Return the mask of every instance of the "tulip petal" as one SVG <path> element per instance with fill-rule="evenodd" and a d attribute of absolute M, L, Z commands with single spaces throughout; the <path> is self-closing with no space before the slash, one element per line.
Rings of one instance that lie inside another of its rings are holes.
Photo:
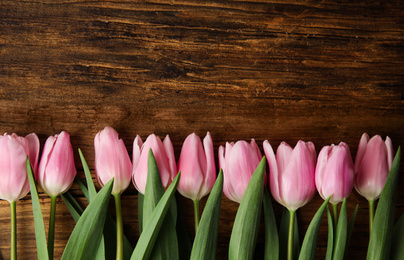
<path fill-rule="evenodd" d="M 270 190 L 273 197 L 277 202 L 282 204 L 283 206 L 282 200 L 279 193 L 279 184 L 278 179 L 279 173 L 277 164 L 274 152 L 273 151 L 272 147 L 269 142 L 266 139 L 263 144 L 264 151 L 268 162 L 269 170 L 269 180 Z"/>
<path fill-rule="evenodd" d="M 367 133 L 364 133 L 361 137 L 356 156 L 355 161 L 355 173 L 358 173 L 359 169 L 361 163 L 366 150 L 367 145 L 369 141 L 369 137 Z"/>

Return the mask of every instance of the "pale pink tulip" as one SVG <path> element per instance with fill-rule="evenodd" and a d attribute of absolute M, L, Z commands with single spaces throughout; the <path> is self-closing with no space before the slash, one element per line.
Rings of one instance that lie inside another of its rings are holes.
<path fill-rule="evenodd" d="M 254 139 L 249 143 L 243 140 L 232 143 L 226 143 L 226 149 L 222 146 L 219 147 L 219 163 L 220 167 L 223 171 L 223 191 L 226 197 L 231 200 L 240 203 L 249 182 L 256 168 L 262 159 L 262 155 Z"/>
<path fill-rule="evenodd" d="M 315 147 L 312 142 L 307 142 L 299 141 L 293 150 L 287 143 L 283 142 L 278 146 L 276 157 L 271 146 L 268 141 L 264 141 L 263 145 L 265 154 L 267 158 L 269 166 L 269 179 L 270 189 L 273 197 L 276 201 L 290 210 L 295 210 L 303 206 L 311 200 L 315 193 L 315 172 L 316 156 Z"/>
<path fill-rule="evenodd" d="M 70 142 L 70 137 L 68 133 L 63 130 L 60 134 L 48 137 L 43 149 L 42 155 L 38 171 L 38 182 L 41 188 L 50 196 L 57 196 L 67 191 L 71 186 L 76 175 L 76 171 L 72 146 Z"/>
<path fill-rule="evenodd" d="M 393 161 L 393 147 L 391 139 L 387 136 L 385 143 L 382 139 L 380 135 L 373 136 L 370 140 L 368 135 L 364 133 L 361 138 L 358 149 L 355 161 L 355 181 L 354 186 L 357 192 L 369 200 L 374 200 L 379 198 L 383 189 L 390 169 Z"/>
<path fill-rule="evenodd" d="M 200 138 L 194 132 L 186 138 L 183 144 L 178 163 L 178 169 L 181 173 L 181 177 L 177 189 L 184 196 L 193 200 L 200 199 L 209 193 L 212 189 L 216 179 L 216 172 L 212 138 L 209 132 L 203 140 L 203 146 Z"/>
<path fill-rule="evenodd" d="M 141 139 L 139 135 L 137 135 L 134 141 L 133 146 L 133 169 L 132 173 L 133 183 L 135 187 L 140 193 L 144 194 L 145 192 L 147 177 L 148 154 L 150 149 L 151 149 L 156 160 L 160 175 L 163 187 L 166 189 L 171 183 L 175 176 L 177 172 L 177 168 L 175 160 L 174 151 L 169 135 L 165 137 L 163 143 L 160 138 L 153 134 L 148 136 L 144 144 Z"/>
<path fill-rule="evenodd" d="M 330 203 L 335 204 L 341 202 L 351 194 L 353 188 L 354 174 L 354 168 L 349 147 L 346 143 L 342 142 L 337 146 L 333 145 L 323 147 L 319 154 L 315 174 L 315 181 L 317 190 L 321 196 L 325 201 L 331 194 Z"/>
<path fill-rule="evenodd" d="M 95 171 L 97 180 L 102 187 L 109 182 L 114 177 L 114 183 L 112 191 L 112 194 L 120 194 L 127 189 L 130 183 L 131 179 L 132 164 L 128 152 L 122 139 L 119 139 L 118 133 L 111 127 L 107 126 L 95 136 L 94 142 L 95 150 Z"/>
<path fill-rule="evenodd" d="M 31 164 L 35 174 L 38 163 L 39 147 L 39 140 L 35 133 L 27 135 L 26 139 L 15 134 L 0 136 L 0 198 L 9 201 L 10 203 L 18 200 L 25 196 L 29 191 L 29 185 L 26 164 L 27 154 L 30 160 Z"/>

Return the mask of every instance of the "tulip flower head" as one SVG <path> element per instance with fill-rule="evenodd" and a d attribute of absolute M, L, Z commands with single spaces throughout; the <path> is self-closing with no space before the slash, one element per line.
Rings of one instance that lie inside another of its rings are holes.
<path fill-rule="evenodd" d="M 355 161 L 355 181 L 354 186 L 358 193 L 365 197 L 368 200 L 374 200 L 380 197 L 393 161 L 393 147 L 391 139 L 388 136 L 384 142 L 380 135 L 373 136 L 370 140 L 368 135 L 364 133 L 361 138 L 358 149 Z"/>
<path fill-rule="evenodd" d="M 315 178 L 316 187 L 321 197 L 326 200 L 331 194 L 330 203 L 335 204 L 341 202 L 351 194 L 353 186 L 354 176 L 354 168 L 349 147 L 346 143 L 342 142 L 338 146 L 332 145 L 323 147 L 319 154 L 316 167 Z"/>
<path fill-rule="evenodd" d="M 128 152 L 122 139 L 119 139 L 118 133 L 111 127 L 107 126 L 95 136 L 94 142 L 95 150 L 95 171 L 97 180 L 102 187 L 114 177 L 114 183 L 112 191 L 112 194 L 121 194 L 129 186 L 131 178 L 132 166 Z"/>
<path fill-rule="evenodd" d="M 210 133 L 207 134 L 203 141 L 203 146 L 200 138 L 194 133 L 186 138 L 183 144 L 178 163 L 178 169 L 181 173 L 181 178 L 178 185 L 178 191 L 184 196 L 193 200 L 200 199 L 209 193 L 212 189 L 216 179 L 216 172 L 212 139 Z"/>
<path fill-rule="evenodd" d="M 249 182 L 256 168 L 262 159 L 262 155 L 254 139 L 249 143 L 243 140 L 237 141 L 235 144 L 226 142 L 226 149 L 222 146 L 219 147 L 219 163 L 220 167 L 223 171 L 223 191 L 226 197 L 231 200 L 240 203 Z"/>
<path fill-rule="evenodd" d="M 50 196 L 57 196 L 67 191 L 71 186 L 76 175 L 76 171 L 72 146 L 70 141 L 70 137 L 68 133 L 63 130 L 60 134 L 48 137 L 44 147 L 38 171 L 38 182 L 42 189 Z"/>
<path fill-rule="evenodd" d="M 316 155 L 314 143 L 310 142 L 306 143 L 300 140 L 293 149 L 285 142 L 281 143 L 277 150 L 276 157 L 271 146 L 268 141 L 264 141 L 263 145 L 265 154 L 267 158 L 269 166 L 269 179 L 270 189 L 273 197 L 276 201 L 290 210 L 295 210 L 303 206 L 311 200 L 315 193 L 315 173 Z"/>
<path fill-rule="evenodd" d="M 39 138 L 33 133 L 28 135 L 24 138 L 13 133 L 12 135 L 5 134 L 0 137 L 0 198 L 10 202 L 14 202 L 24 197 L 29 191 L 29 185 L 26 164 L 27 154 L 30 160 L 32 168 L 35 174 L 38 163 L 39 149 Z"/>
<path fill-rule="evenodd" d="M 168 134 L 162 142 L 161 139 L 155 135 L 151 133 L 143 144 L 141 138 L 137 135 L 134 141 L 133 146 L 133 169 L 132 173 L 133 183 L 135 187 L 140 193 L 144 194 L 145 192 L 147 177 L 148 161 L 148 157 L 149 149 L 151 149 L 156 160 L 160 175 L 163 187 L 166 189 L 171 183 L 175 176 L 177 172 L 177 168 L 175 160 L 174 151 L 172 143 Z"/>

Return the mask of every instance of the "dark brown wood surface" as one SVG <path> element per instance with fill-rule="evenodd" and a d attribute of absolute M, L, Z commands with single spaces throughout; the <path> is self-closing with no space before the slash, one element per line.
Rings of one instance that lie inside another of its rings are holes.
<path fill-rule="evenodd" d="M 145 139 L 151 132 L 161 136 L 170 135 L 178 158 L 182 143 L 188 134 L 195 132 L 203 137 L 208 130 L 213 135 L 215 151 L 226 142 L 255 138 L 261 149 L 263 140 L 269 140 L 275 149 L 282 140 L 294 145 L 300 139 L 314 142 L 317 152 L 325 145 L 344 141 L 349 144 L 354 158 L 362 132 L 391 137 L 395 150 L 404 143 L 404 25 L 404 6 L 401 1 L 259 1 L 163 1 L 63 1 L 59 0 L 33 1 L 0 1 L 0 131 L 22 135 L 34 132 L 40 137 L 42 147 L 47 137 L 65 130 L 70 133 L 80 178 L 84 176 L 76 148 L 81 148 L 92 170 L 94 166 L 93 136 L 109 124 L 120 133 L 131 155 L 133 139 L 137 133 Z M 368 239 L 367 202 L 354 191 L 348 201 L 348 215 L 359 203 L 359 212 L 346 259 L 365 259 Z M 17 203 L 18 225 L 18 259 L 36 259 L 36 252 L 30 195 Z M 218 259 L 225 259 L 232 226 L 238 205 L 223 197 L 218 245 Z M 134 246 L 137 240 L 137 193 L 132 185 L 123 195 L 124 231 Z M 57 202 L 55 257 L 60 258 L 74 223 L 62 200 Z M 9 259 L 10 210 L 7 201 L 0 201 L 0 257 Z M 312 202 L 297 211 L 301 239 L 311 219 L 323 200 L 317 194 Z M 324 217 L 319 236 L 317 259 L 325 259 L 327 229 Z M 193 236 L 193 216 L 191 200 L 181 199 L 189 232 Z M 47 226 L 50 200 L 44 193 L 39 196 Z M 404 213 L 404 191 L 401 187 L 398 195 L 397 216 Z M 262 255 L 264 235 L 262 230 L 258 238 L 257 255 Z M 81 192 L 74 185 L 71 192 L 85 205 Z M 278 222 L 283 208 L 274 202 Z M 401 170 L 400 187 L 404 185 L 403 169 Z"/>

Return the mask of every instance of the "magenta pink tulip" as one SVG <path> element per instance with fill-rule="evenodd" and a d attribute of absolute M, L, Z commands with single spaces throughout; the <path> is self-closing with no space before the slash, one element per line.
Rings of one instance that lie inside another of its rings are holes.
<path fill-rule="evenodd" d="M 95 150 L 95 171 L 97 180 L 102 187 L 114 177 L 114 183 L 112 191 L 112 194 L 120 194 L 127 189 L 131 180 L 132 164 L 128 152 L 122 139 L 119 139 L 118 133 L 111 127 L 107 126 L 95 136 L 94 142 Z"/>
<path fill-rule="evenodd" d="M 369 141 L 369 137 L 365 132 L 361 137 L 355 161 L 355 181 L 354 186 L 357 192 L 369 200 L 374 200 L 380 197 L 393 161 L 393 146 L 390 138 L 386 137 L 385 143 L 379 135 L 373 136 Z"/>
<path fill-rule="evenodd" d="M 136 136 L 133 145 L 133 169 L 132 173 L 133 183 L 136 188 L 140 193 L 144 194 L 145 192 L 147 177 L 147 173 L 148 157 L 149 149 L 152 149 L 160 173 L 162 184 L 165 189 L 170 185 L 175 176 L 177 172 L 177 168 L 175 160 L 174 151 L 173 146 L 170 139 L 168 135 L 165 137 L 163 143 L 160 138 L 153 134 L 148 136 L 144 144 L 141 139 L 140 136 Z"/>
<path fill-rule="evenodd" d="M 219 147 L 219 163 L 220 167 L 223 171 L 223 191 L 226 197 L 231 200 L 240 203 L 249 182 L 256 168 L 262 159 L 262 155 L 254 139 L 249 143 L 243 140 L 232 143 L 226 143 L 226 149 L 222 146 Z"/>
<path fill-rule="evenodd" d="M 33 133 L 28 135 L 24 138 L 13 133 L 12 135 L 5 134 L 0 137 L 0 193 L 0 198 L 8 201 L 11 203 L 20 199 L 26 195 L 29 191 L 29 186 L 26 166 L 27 154 L 29 157 L 32 168 L 35 174 L 38 163 L 39 151 L 39 138 Z"/>
<path fill-rule="evenodd" d="M 354 174 L 354 167 L 349 147 L 346 143 L 342 142 L 338 146 L 332 145 L 323 147 L 319 154 L 315 174 L 315 181 L 317 189 L 320 195 L 324 200 L 331 196 L 330 203 L 335 204 L 341 202 L 351 194 L 353 188 Z"/>
<path fill-rule="evenodd" d="M 290 210 L 294 211 L 303 206 L 311 200 L 315 193 L 315 172 L 316 156 L 315 147 L 312 142 L 307 142 L 299 141 L 293 150 L 287 143 L 283 142 L 278 146 L 276 157 L 271 146 L 268 141 L 264 141 L 263 145 L 265 154 L 267 158 L 269 166 L 269 182 L 272 195 L 276 201 Z"/>
<path fill-rule="evenodd" d="M 50 196 L 57 196 L 67 191 L 71 186 L 76 175 L 76 171 L 72 146 L 70 142 L 70 137 L 68 133 L 63 131 L 58 135 L 48 137 L 43 149 L 42 155 L 38 171 L 38 182 L 42 189 Z"/>
<path fill-rule="evenodd" d="M 184 196 L 193 200 L 200 199 L 209 193 L 212 189 L 216 179 L 216 172 L 212 138 L 209 132 L 203 140 L 203 146 L 200 138 L 194 133 L 186 138 L 183 144 L 178 163 L 178 169 L 181 173 L 181 177 L 178 186 L 178 191 Z"/>

